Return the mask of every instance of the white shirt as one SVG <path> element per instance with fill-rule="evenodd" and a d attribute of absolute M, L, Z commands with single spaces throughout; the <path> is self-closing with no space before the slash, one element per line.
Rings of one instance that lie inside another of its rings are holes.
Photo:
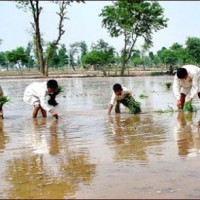
<path fill-rule="evenodd" d="M 113 92 L 110 103 L 111 105 L 115 105 L 114 104 L 117 100 L 121 100 L 124 99 L 127 94 L 130 94 L 132 96 L 131 92 L 125 87 L 122 86 L 122 90 L 123 88 L 121 95 L 118 96 L 114 93 L 116 92 Z"/>
<path fill-rule="evenodd" d="M 184 79 L 179 79 L 176 74 L 174 78 L 173 89 L 174 94 L 177 99 L 180 99 L 180 92 L 181 88 L 191 88 L 190 94 L 190 98 L 193 98 L 195 94 L 197 94 L 199 87 L 200 69 L 200 68 L 194 65 L 185 65 L 181 68 L 185 68 L 187 70 L 188 74 L 188 76 L 186 80 Z"/>
<path fill-rule="evenodd" d="M 35 103 L 33 101 L 38 98 L 39 101 L 42 108 L 49 112 L 52 108 L 48 103 L 49 97 L 47 87 L 47 82 L 34 82 L 32 83 L 26 87 L 24 95 L 24 101 L 27 103 L 31 104 Z"/>

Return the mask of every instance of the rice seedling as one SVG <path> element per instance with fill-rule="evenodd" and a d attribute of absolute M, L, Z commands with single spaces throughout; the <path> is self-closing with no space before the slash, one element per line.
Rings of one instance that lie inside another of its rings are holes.
<path fill-rule="evenodd" d="M 54 107 L 58 105 L 57 101 L 56 100 L 56 96 L 59 95 L 59 94 L 64 92 L 63 87 L 59 85 L 58 86 L 55 92 L 54 93 L 49 95 L 50 97 L 49 101 L 48 99 L 48 104 L 54 106 Z"/>
<path fill-rule="evenodd" d="M 169 90 L 172 84 L 171 82 L 167 82 L 166 84 L 165 82 L 165 85 Z"/>
<path fill-rule="evenodd" d="M 157 110 L 153 112 L 160 113 L 170 113 L 175 111 L 172 107 L 168 106 L 168 109 L 164 110 L 160 110 L 162 109 L 158 110 Z"/>
<path fill-rule="evenodd" d="M 2 106 L 10 101 L 9 97 L 7 96 L 1 96 L 0 99 L 0 106 Z"/>
<path fill-rule="evenodd" d="M 146 98 L 148 98 L 148 96 L 143 94 L 140 94 L 139 96 L 141 99 Z"/>
<path fill-rule="evenodd" d="M 55 93 L 57 94 L 55 95 L 57 95 L 64 92 L 64 90 L 62 86 L 60 85 L 58 85 L 58 86 Z"/>
<path fill-rule="evenodd" d="M 193 103 L 190 101 L 191 102 L 186 102 L 184 105 L 183 111 L 184 110 L 185 111 L 192 112 L 196 112 L 197 110 L 195 106 L 191 104 Z"/>
<path fill-rule="evenodd" d="M 128 102 L 128 107 L 130 111 L 132 114 L 136 114 L 141 112 L 141 103 L 136 101 L 132 98 L 131 98 L 127 100 Z"/>

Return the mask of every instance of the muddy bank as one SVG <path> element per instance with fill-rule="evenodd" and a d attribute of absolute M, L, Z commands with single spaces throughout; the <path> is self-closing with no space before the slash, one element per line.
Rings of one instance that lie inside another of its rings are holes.
<path fill-rule="evenodd" d="M 88 71 L 87 72 L 77 73 L 60 73 L 62 72 L 56 73 L 49 73 L 48 79 L 49 78 L 80 78 L 101 77 L 105 77 L 101 71 Z M 23 73 L 21 74 L 23 75 L 18 75 L 10 73 L 11 74 L 0 74 L 0 79 L 39 79 L 46 78 L 39 74 Z M 128 77 L 137 76 L 135 77 L 144 76 L 150 76 L 161 75 L 165 75 L 168 73 L 165 71 L 142 71 L 134 70 L 136 71 L 131 71 L 123 76 L 124 77 Z M 109 74 L 106 77 L 122 77 L 118 74 Z"/>

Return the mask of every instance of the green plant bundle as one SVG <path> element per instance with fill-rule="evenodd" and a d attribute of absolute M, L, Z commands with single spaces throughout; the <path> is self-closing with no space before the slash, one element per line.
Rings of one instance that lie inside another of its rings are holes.
<path fill-rule="evenodd" d="M 128 99 L 128 107 L 130 111 L 132 114 L 136 114 L 141 112 L 141 103 L 136 101 L 132 98 Z"/>
<path fill-rule="evenodd" d="M 0 106 L 2 106 L 10 101 L 9 97 L 5 96 L 1 96 L 0 99 Z"/>
<path fill-rule="evenodd" d="M 171 82 L 167 82 L 166 84 L 165 82 L 166 87 L 169 89 L 171 87 L 172 83 Z"/>
<path fill-rule="evenodd" d="M 64 92 L 64 90 L 62 86 L 60 85 L 58 85 L 58 86 L 55 93 L 56 93 L 56 95 L 60 94 L 60 93 Z"/>
<path fill-rule="evenodd" d="M 196 109 L 194 105 L 192 105 L 192 102 L 188 102 L 184 104 L 184 106 L 183 110 L 185 111 L 192 112 L 196 112 Z"/>

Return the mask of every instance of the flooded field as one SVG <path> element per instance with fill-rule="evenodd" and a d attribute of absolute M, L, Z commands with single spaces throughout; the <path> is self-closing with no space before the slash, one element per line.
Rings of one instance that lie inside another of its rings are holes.
<path fill-rule="evenodd" d="M 167 76 L 159 77 L 135 77 L 113 78 L 86 78 L 56 79 L 64 88 L 64 94 L 60 95 L 58 99 L 59 104 L 56 109 L 62 118 L 56 121 L 50 114 L 46 120 L 40 116 L 36 119 L 31 119 L 32 106 L 25 104 L 22 100 L 25 87 L 34 80 L 1 80 L 0 84 L 4 90 L 5 95 L 10 96 L 11 102 L 4 107 L 4 113 L 5 119 L 0 121 L 0 199 L 35 199 L 66 199 L 70 198 L 79 199 L 93 199 L 164 198 L 176 198 L 189 199 L 200 198 L 200 115 L 199 111 L 195 113 L 167 112 L 162 113 L 154 111 L 171 109 L 176 109 L 176 101 L 171 89 L 166 89 L 165 82 L 173 82 L 173 77 Z M 130 114 L 128 110 L 121 105 L 121 114 L 116 115 L 113 110 L 111 115 L 107 116 L 107 106 L 111 97 L 113 84 L 118 82 L 131 90 L 136 100 L 141 101 L 142 113 L 135 115 Z M 198 110 L 200 109 L 200 101 L 195 97 L 194 104 Z M 138 98 L 142 94 L 146 94 L 149 98 Z"/>

